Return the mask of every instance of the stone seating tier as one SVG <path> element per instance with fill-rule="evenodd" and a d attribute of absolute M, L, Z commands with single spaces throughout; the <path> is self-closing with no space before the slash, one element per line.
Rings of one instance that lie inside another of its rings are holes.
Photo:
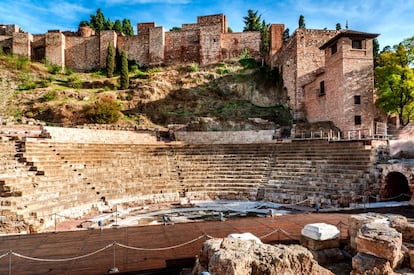
<path fill-rule="evenodd" d="M 177 143 L 161 144 L 122 144 L 59 142 L 53 140 L 28 138 L 25 142 L 17 146 L 11 142 L 0 145 L 7 147 L 4 151 L 9 163 L 16 163 L 24 171 L 19 173 L 11 168 L 7 177 L 0 177 L 0 187 L 8 194 L 7 203 L 1 207 L 3 215 L 11 217 L 16 215 L 39 222 L 39 217 L 49 216 L 48 220 L 43 219 L 44 225 L 51 222 L 50 214 L 75 211 L 86 213 L 93 205 L 101 207 L 105 204 L 113 204 L 130 201 L 159 202 L 179 199 L 179 196 L 186 196 L 192 199 L 212 198 L 231 199 L 265 199 L 280 203 L 293 202 L 309 198 L 321 199 L 327 202 L 338 200 L 351 192 L 358 193 L 362 192 L 361 187 L 369 185 L 372 149 L 361 142 L 351 142 L 331 143 L 319 141 L 293 142 L 292 143 L 185 145 Z M 263 198 L 258 197 L 259 188 L 265 191 Z M 7 159 L 0 154 L 0 160 Z"/>

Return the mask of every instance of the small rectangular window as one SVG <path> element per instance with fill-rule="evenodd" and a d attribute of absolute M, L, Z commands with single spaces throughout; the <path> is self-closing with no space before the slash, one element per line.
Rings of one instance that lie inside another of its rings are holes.
<path fill-rule="evenodd" d="M 362 40 L 352 40 L 352 48 L 355 49 L 362 49 Z"/>
<path fill-rule="evenodd" d="M 361 116 L 359 115 L 355 116 L 354 119 L 355 125 L 361 125 Z"/>
<path fill-rule="evenodd" d="M 337 44 L 335 44 L 331 46 L 331 55 L 335 54 L 337 51 Z"/>
<path fill-rule="evenodd" d="M 324 96 L 325 94 L 325 86 L 324 81 L 321 81 L 320 83 L 319 96 Z"/>
<path fill-rule="evenodd" d="M 354 104 L 358 105 L 361 104 L 361 96 L 357 95 L 355 95 L 354 98 Z"/>

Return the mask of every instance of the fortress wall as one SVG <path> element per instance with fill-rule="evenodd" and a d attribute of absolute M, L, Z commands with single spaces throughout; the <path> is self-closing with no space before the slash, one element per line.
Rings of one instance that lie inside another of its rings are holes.
<path fill-rule="evenodd" d="M 33 39 L 32 35 L 28 33 L 13 33 L 13 45 L 12 43 L 13 54 L 19 55 L 25 57 L 30 58 L 31 54 L 31 43 Z"/>
<path fill-rule="evenodd" d="M 220 25 L 216 25 L 214 26 L 207 26 L 200 28 L 200 64 L 203 65 L 210 64 L 221 60 L 221 38 Z"/>
<path fill-rule="evenodd" d="M 278 50 L 282 48 L 283 44 L 283 35 L 285 28 L 284 24 L 271 24 L 269 29 L 270 43 L 270 56 L 273 56 Z"/>
<path fill-rule="evenodd" d="M 117 36 L 116 32 L 112 31 L 101 31 L 99 36 L 100 42 L 100 46 L 99 50 L 100 56 L 100 67 L 102 68 L 106 68 L 106 61 L 108 49 L 108 45 L 111 44 L 115 50 L 117 46 Z"/>
<path fill-rule="evenodd" d="M 157 65 L 163 63 L 164 59 L 165 43 L 165 35 L 164 28 L 162 27 L 154 27 L 156 28 L 151 28 L 149 31 L 149 55 L 150 65 Z"/>
<path fill-rule="evenodd" d="M 66 41 L 65 62 L 67 67 L 75 71 L 88 71 L 93 70 L 99 68 L 100 62 L 100 57 L 99 52 L 100 48 L 99 37 L 95 36 L 90 37 L 86 38 L 78 36 L 66 36 Z"/>
<path fill-rule="evenodd" d="M 13 44 L 13 40 L 11 36 L 0 35 L 0 46 L 4 52 L 6 52 L 11 51 Z"/>
<path fill-rule="evenodd" d="M 221 58 L 222 60 L 234 58 L 238 58 L 242 54 L 244 50 L 249 50 L 249 55 L 257 59 L 260 57 L 260 50 L 259 52 L 261 41 L 261 36 L 259 32 L 242 32 L 240 33 L 226 33 L 222 34 L 221 39 Z"/>
<path fill-rule="evenodd" d="M 195 132 L 179 131 L 175 132 L 175 136 L 176 140 L 191 144 L 240 144 L 253 143 L 274 142 L 273 138 L 274 130 L 261 130 L 257 131 L 225 131 L 203 132 Z"/>
<path fill-rule="evenodd" d="M 121 50 L 126 50 L 128 60 L 134 60 L 137 64 L 142 65 L 149 65 L 149 34 L 142 33 L 137 36 L 119 36 L 117 41 L 119 53 L 123 51 Z"/>
<path fill-rule="evenodd" d="M 167 64 L 171 64 L 185 62 L 192 62 L 199 63 L 200 61 L 199 50 L 200 52 L 200 30 L 198 29 L 194 29 L 182 31 L 174 31 L 165 33 L 165 49 L 164 62 Z"/>
<path fill-rule="evenodd" d="M 65 50 L 66 46 L 65 41 L 65 36 L 59 31 L 55 31 L 57 32 L 50 32 L 46 33 L 46 45 L 45 54 L 46 58 L 51 64 L 64 67 L 65 65 Z"/>
<path fill-rule="evenodd" d="M 71 128 L 49 127 L 44 127 L 45 131 L 50 134 L 52 141 L 59 142 L 87 143 L 95 143 L 118 144 L 149 144 L 158 142 L 155 135 L 151 133 L 142 133 L 131 131 L 118 131 L 106 130 L 84 129 Z"/>

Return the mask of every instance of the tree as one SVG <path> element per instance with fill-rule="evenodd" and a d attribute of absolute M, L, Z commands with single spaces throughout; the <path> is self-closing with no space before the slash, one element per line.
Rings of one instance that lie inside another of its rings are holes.
<path fill-rule="evenodd" d="M 377 59 L 379 55 L 380 46 L 377 38 L 373 39 L 373 54 L 375 68 L 377 65 Z"/>
<path fill-rule="evenodd" d="M 414 72 L 409 66 L 409 55 L 410 49 L 406 49 L 401 42 L 398 46 L 394 47 L 394 50 L 384 51 L 377 57 L 377 66 L 375 69 L 375 83 L 377 90 L 377 100 L 375 104 L 388 114 L 397 114 L 402 127 L 408 124 L 414 116 Z"/>
<path fill-rule="evenodd" d="M 126 53 L 124 49 L 121 54 L 121 64 L 120 83 L 120 89 L 127 89 L 129 86 L 129 75 L 127 54 Z"/>
<path fill-rule="evenodd" d="M 342 29 L 342 28 L 340 23 L 336 23 L 336 30 L 338 30 L 338 31 Z"/>
<path fill-rule="evenodd" d="M 122 24 L 120 20 L 118 18 L 114 23 L 112 30 L 113 30 L 118 33 L 122 33 Z"/>
<path fill-rule="evenodd" d="M 113 99 L 110 97 L 106 96 L 95 102 L 92 106 L 85 107 L 86 116 L 88 120 L 94 123 L 104 124 L 111 123 L 116 123 L 120 117 L 120 112 L 121 108 L 119 104 Z"/>
<path fill-rule="evenodd" d="M 299 20 L 299 28 L 302 29 L 306 29 L 305 20 L 304 16 L 302 15 L 300 15 Z"/>
<path fill-rule="evenodd" d="M 106 65 L 107 77 L 109 78 L 113 77 L 113 75 L 115 68 L 115 59 L 114 48 L 111 43 L 108 43 L 107 56 L 106 61 Z"/>
<path fill-rule="evenodd" d="M 182 31 L 182 28 L 180 27 L 174 26 L 176 27 L 172 27 L 170 30 L 171 32 L 178 31 Z"/>
<path fill-rule="evenodd" d="M 243 30 L 244 32 L 249 31 L 260 31 L 261 29 L 261 17 L 262 16 L 258 15 L 258 11 L 254 12 L 254 11 L 249 9 L 248 11 L 248 15 L 244 17 L 243 18 L 245 25 L 244 29 Z"/>
<path fill-rule="evenodd" d="M 122 32 L 127 36 L 133 36 L 134 34 L 133 28 L 129 19 L 123 19 L 122 24 Z"/>
<path fill-rule="evenodd" d="M 105 24 L 105 28 L 103 29 L 108 30 L 112 30 L 114 25 L 114 22 L 113 22 L 108 18 Z"/>
<path fill-rule="evenodd" d="M 106 22 L 105 17 L 100 8 L 96 11 L 96 14 L 94 15 L 90 15 L 90 26 L 94 29 L 96 34 L 99 34 L 101 30 L 104 30 L 106 26 Z"/>
<path fill-rule="evenodd" d="M 82 20 L 79 24 L 78 26 L 80 27 L 89 26 L 89 22 L 85 20 Z"/>
<path fill-rule="evenodd" d="M 261 24 L 260 30 L 261 36 L 261 46 L 260 50 L 263 57 L 264 56 L 268 54 L 270 49 L 270 42 L 269 27 L 269 23 L 268 25 L 264 19 Z"/>
<path fill-rule="evenodd" d="M 233 31 L 231 27 L 228 27 L 227 30 L 228 33 L 233 33 Z"/>
<path fill-rule="evenodd" d="M 283 33 L 283 41 L 286 42 L 289 38 L 290 36 L 290 32 L 289 28 L 286 28 Z"/>

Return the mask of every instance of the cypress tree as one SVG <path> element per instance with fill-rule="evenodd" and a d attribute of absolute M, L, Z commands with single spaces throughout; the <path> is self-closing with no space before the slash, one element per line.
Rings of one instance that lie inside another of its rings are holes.
<path fill-rule="evenodd" d="M 109 78 L 113 77 L 113 75 L 115 68 L 115 62 L 114 47 L 111 45 L 113 44 L 108 43 L 107 56 L 106 61 L 106 65 L 107 77 Z"/>
<path fill-rule="evenodd" d="M 305 19 L 303 15 L 300 15 L 299 20 L 299 28 L 304 29 L 306 28 L 305 21 Z"/>
<path fill-rule="evenodd" d="M 127 36 L 133 36 L 134 34 L 133 28 L 129 19 L 124 19 L 122 22 L 122 32 Z"/>
<path fill-rule="evenodd" d="M 123 50 L 121 54 L 121 64 L 120 83 L 120 89 L 127 89 L 129 86 L 129 78 L 128 63 L 127 56 L 125 50 Z"/>

